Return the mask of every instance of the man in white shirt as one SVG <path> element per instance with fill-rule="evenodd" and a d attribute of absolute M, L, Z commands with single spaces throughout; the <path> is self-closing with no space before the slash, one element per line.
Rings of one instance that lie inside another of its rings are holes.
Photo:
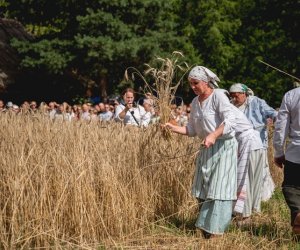
<path fill-rule="evenodd" d="M 104 121 L 106 122 L 111 120 L 113 116 L 113 114 L 110 110 L 110 107 L 108 103 L 104 104 L 105 103 L 99 103 L 100 113 L 98 116 L 100 121 Z"/>
<path fill-rule="evenodd" d="M 291 213 L 291 225 L 295 234 L 300 235 L 300 87 L 288 91 L 288 92 L 284 95 L 275 124 L 275 129 L 273 137 L 274 155 L 274 161 L 277 166 L 281 168 L 284 166 L 284 179 L 282 185 L 282 189 L 286 202 L 290 209 Z"/>
<path fill-rule="evenodd" d="M 118 122 L 122 122 L 124 125 L 143 126 L 148 126 L 149 121 L 151 120 L 146 118 L 148 117 L 145 117 L 146 112 L 144 108 L 142 106 L 138 105 L 134 105 L 135 91 L 131 88 L 127 88 L 122 92 L 123 100 L 124 104 L 120 104 L 116 107 L 114 120 Z"/>
<path fill-rule="evenodd" d="M 90 106 L 86 103 L 85 102 L 82 106 L 82 113 L 80 119 L 86 121 L 91 121 Z"/>
<path fill-rule="evenodd" d="M 51 120 L 54 120 L 55 116 L 55 115 L 57 112 L 57 107 L 58 105 L 53 101 L 51 101 L 50 103 L 49 101 L 48 108 L 49 106 L 48 113 Z"/>

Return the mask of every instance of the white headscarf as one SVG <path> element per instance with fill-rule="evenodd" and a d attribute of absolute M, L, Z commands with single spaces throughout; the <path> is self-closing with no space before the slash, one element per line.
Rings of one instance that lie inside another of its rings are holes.
<path fill-rule="evenodd" d="M 217 83 L 217 81 L 221 81 L 220 80 L 217 75 L 207 68 L 203 66 L 195 66 L 190 72 L 188 77 L 191 78 L 198 80 L 201 80 L 208 83 L 212 88 L 217 88 L 219 87 Z"/>
<path fill-rule="evenodd" d="M 237 84 L 234 84 L 230 87 L 229 92 L 232 93 L 246 93 L 246 95 L 251 96 L 255 95 L 254 94 L 254 92 L 248 87 L 244 84 L 240 83 L 235 83 Z"/>

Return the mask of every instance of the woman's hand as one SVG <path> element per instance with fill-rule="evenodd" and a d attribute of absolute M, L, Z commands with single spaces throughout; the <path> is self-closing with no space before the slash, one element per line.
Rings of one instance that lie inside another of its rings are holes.
<path fill-rule="evenodd" d="M 204 147 L 208 148 L 213 145 L 214 145 L 217 138 L 217 137 L 214 132 L 212 133 L 210 133 L 204 140 Z"/>
<path fill-rule="evenodd" d="M 215 142 L 219 136 L 220 137 L 223 133 L 225 125 L 223 122 L 216 130 L 208 135 L 204 140 L 204 147 L 208 148 L 213 145 L 215 144 Z"/>
<path fill-rule="evenodd" d="M 177 126 L 169 122 L 166 123 L 161 125 L 162 128 L 165 129 L 170 129 L 171 131 L 175 131 L 175 130 Z"/>
<path fill-rule="evenodd" d="M 168 122 L 166 123 L 161 125 L 161 128 L 164 129 L 168 129 L 173 132 L 184 135 L 187 135 L 187 130 L 186 126 L 180 127 L 182 126 L 175 125 L 170 122 Z"/>

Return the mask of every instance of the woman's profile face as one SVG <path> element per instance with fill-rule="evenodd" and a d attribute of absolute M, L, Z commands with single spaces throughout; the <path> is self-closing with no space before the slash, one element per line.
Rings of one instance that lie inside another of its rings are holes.
<path fill-rule="evenodd" d="M 207 83 L 201 80 L 193 79 L 194 78 L 189 78 L 189 80 L 190 86 L 196 95 L 203 94 L 207 89 L 208 88 L 209 88 Z"/>
<path fill-rule="evenodd" d="M 126 104 L 127 103 L 133 103 L 134 99 L 134 94 L 131 92 L 126 92 L 123 97 Z"/>

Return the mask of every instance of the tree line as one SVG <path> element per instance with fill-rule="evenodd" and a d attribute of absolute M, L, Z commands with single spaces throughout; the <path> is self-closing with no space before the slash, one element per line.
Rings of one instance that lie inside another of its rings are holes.
<path fill-rule="evenodd" d="M 299 37 L 300 1 L 290 0 L 213 0 L 209 1 L 199 0 L 186 1 L 182 0 L 59 0 L 48 1 L 44 0 L 17 0 L 13 1 L 3 0 L 0 4 L 2 11 L 1 17 L 18 19 L 35 38 L 31 41 L 20 41 L 13 39 L 10 44 L 17 50 L 21 60 L 20 66 L 25 75 L 17 81 L 24 87 L 32 85 L 36 91 L 46 89 L 45 95 L 54 95 L 59 93 L 64 100 L 69 100 L 84 93 L 86 89 L 93 89 L 102 97 L 117 93 L 126 85 L 130 84 L 137 89 L 143 87 L 139 80 L 129 83 L 124 80 L 124 71 L 131 66 L 143 70 L 145 63 L 151 63 L 156 56 L 167 57 L 174 51 L 181 51 L 185 56 L 184 60 L 191 65 L 204 65 L 217 73 L 221 80 L 220 88 L 228 88 L 232 83 L 241 82 L 253 89 L 256 95 L 265 99 L 274 107 L 278 107 L 284 92 L 293 87 L 294 79 L 260 63 L 260 59 L 295 76 L 299 76 Z M 179 94 L 188 101 L 193 97 L 186 82 L 179 89 Z"/>

